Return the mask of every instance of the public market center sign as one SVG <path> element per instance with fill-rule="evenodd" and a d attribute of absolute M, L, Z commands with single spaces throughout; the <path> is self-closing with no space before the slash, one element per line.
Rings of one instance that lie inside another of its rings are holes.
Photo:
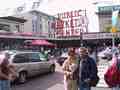
<path fill-rule="evenodd" d="M 69 12 L 59 13 L 57 16 L 57 20 L 55 22 L 56 36 L 58 37 L 65 36 L 69 36 L 67 37 L 71 36 L 69 37 L 76 36 L 80 36 L 80 33 L 83 32 L 87 32 L 88 30 L 88 21 L 86 13 L 86 10 L 79 10 L 77 11 L 73 11 Z"/>

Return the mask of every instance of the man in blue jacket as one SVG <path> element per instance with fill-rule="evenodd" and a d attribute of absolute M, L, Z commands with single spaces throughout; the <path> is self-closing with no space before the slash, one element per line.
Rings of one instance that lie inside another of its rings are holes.
<path fill-rule="evenodd" d="M 81 47 L 80 50 L 80 55 L 79 70 L 79 86 L 80 90 L 91 90 L 91 85 L 92 87 L 94 83 L 97 83 L 95 82 L 92 81 L 96 81 L 95 80 L 97 76 L 97 66 L 94 60 L 92 60 L 94 59 L 88 56 L 88 52 L 87 48 Z"/>

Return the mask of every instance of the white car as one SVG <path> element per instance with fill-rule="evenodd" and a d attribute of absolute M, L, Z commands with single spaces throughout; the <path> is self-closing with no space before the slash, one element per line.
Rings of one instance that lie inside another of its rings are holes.
<path fill-rule="evenodd" d="M 62 53 L 60 57 L 57 58 L 57 63 L 61 66 L 62 66 L 64 62 L 67 58 L 68 57 L 68 53 Z"/>
<path fill-rule="evenodd" d="M 106 48 L 106 49 L 98 53 L 98 58 L 101 59 L 106 59 L 111 60 L 112 58 L 112 49 L 110 49 Z"/>

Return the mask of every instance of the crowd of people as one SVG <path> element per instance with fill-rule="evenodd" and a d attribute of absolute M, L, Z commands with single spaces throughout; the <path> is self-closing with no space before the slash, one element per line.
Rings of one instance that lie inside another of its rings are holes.
<path fill-rule="evenodd" d="M 64 80 L 65 90 L 78 90 L 78 87 L 81 90 L 91 90 L 91 86 L 96 86 L 97 82 L 98 84 L 99 78 L 97 75 L 97 66 L 94 59 L 89 56 L 89 53 L 87 48 L 83 47 L 81 47 L 79 53 L 80 54 L 75 53 L 75 49 L 74 48 L 70 48 L 70 50 L 68 50 L 68 57 L 65 61 L 62 68 L 63 68 L 64 76 Z"/>
<path fill-rule="evenodd" d="M 97 60 L 95 56 L 95 53 L 89 48 L 84 47 L 80 47 L 79 49 L 80 50 L 76 52 L 75 48 L 68 48 L 68 56 L 66 60 L 64 62 L 62 66 L 62 68 L 64 75 L 64 84 L 65 90 L 91 90 L 91 87 L 95 87 L 99 81 L 99 79 L 100 79 L 98 75 Z M 119 44 L 117 49 L 115 50 L 118 52 L 113 52 L 112 63 L 106 72 L 104 76 L 105 81 L 108 85 L 110 87 L 114 90 L 120 90 L 120 56 L 120 44 Z M 8 59 L 9 59 L 9 56 L 6 52 L 5 56 L 0 55 L 0 90 L 10 90 L 10 81 L 15 79 L 17 75 L 14 68 L 14 65 L 11 65 L 11 64 Z"/>
<path fill-rule="evenodd" d="M 91 90 L 91 87 L 95 87 L 99 81 L 100 77 L 99 79 L 98 72 L 97 63 L 95 59 L 97 59 L 91 55 L 91 49 L 89 48 L 81 47 L 79 50 L 79 55 L 78 52 L 76 53 L 74 48 L 70 48 L 68 51 L 68 57 L 65 61 L 62 67 L 64 75 L 64 84 L 65 90 Z M 112 53 L 112 60 L 111 58 L 112 63 L 109 67 L 107 71 L 106 71 L 104 75 L 104 79 L 106 83 L 108 86 L 109 87 L 113 89 L 111 90 L 120 90 L 120 76 L 119 78 L 120 74 L 120 43 L 117 48 L 115 47 L 114 46 L 113 51 L 110 47 L 109 49 L 111 49 Z"/>

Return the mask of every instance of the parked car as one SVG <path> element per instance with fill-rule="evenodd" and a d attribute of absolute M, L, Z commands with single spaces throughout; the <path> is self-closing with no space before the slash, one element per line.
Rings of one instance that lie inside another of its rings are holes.
<path fill-rule="evenodd" d="M 55 73 L 55 64 L 53 60 L 49 60 L 49 58 L 46 58 L 41 52 L 37 52 L 21 51 L 7 51 L 7 52 L 10 56 L 9 60 L 11 64 L 12 63 L 15 67 L 15 69 L 18 75 L 16 79 L 19 83 L 24 83 L 26 82 L 28 77 L 30 77 L 44 73 L 49 72 L 53 73 L 54 71 Z M 2 51 L 5 52 L 6 54 L 6 51 Z"/>
<path fill-rule="evenodd" d="M 66 59 L 67 59 L 68 55 L 67 53 L 62 53 L 62 55 L 61 56 L 57 58 L 57 62 L 61 67 Z"/>
<path fill-rule="evenodd" d="M 110 49 L 106 49 L 98 53 L 98 57 L 101 61 L 101 59 L 110 60 L 112 59 L 112 50 Z"/>

